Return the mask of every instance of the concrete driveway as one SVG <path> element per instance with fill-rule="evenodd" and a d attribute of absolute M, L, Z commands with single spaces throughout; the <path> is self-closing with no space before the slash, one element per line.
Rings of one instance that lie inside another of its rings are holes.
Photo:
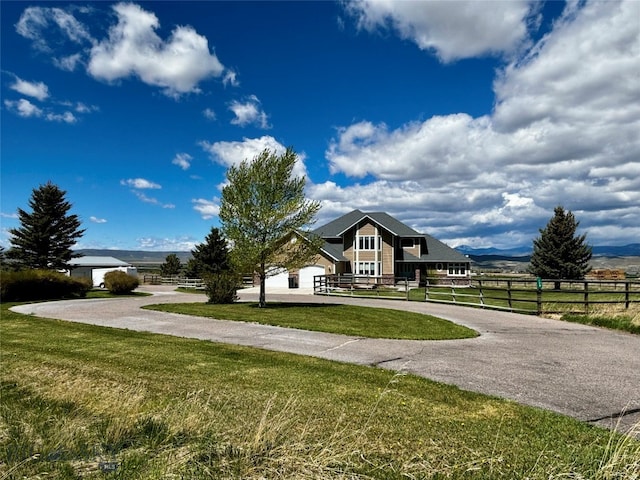
<path fill-rule="evenodd" d="M 342 298 L 273 292 L 267 292 L 267 301 L 330 303 L 343 303 L 411 311 L 434 315 L 473 328 L 481 334 L 478 338 L 459 340 L 421 341 L 370 339 L 237 322 L 222 321 L 144 310 L 140 306 L 156 303 L 204 302 L 205 296 L 173 292 L 171 287 L 140 287 L 153 293 L 153 297 L 75 300 L 22 305 L 12 309 L 17 312 L 77 322 L 243 345 L 407 372 L 469 390 L 497 396 L 554 411 L 588 422 L 625 431 L 640 422 L 640 336 L 525 315 L 438 304 L 398 301 Z M 257 301 L 257 291 L 249 290 L 240 292 L 241 300 Z"/>

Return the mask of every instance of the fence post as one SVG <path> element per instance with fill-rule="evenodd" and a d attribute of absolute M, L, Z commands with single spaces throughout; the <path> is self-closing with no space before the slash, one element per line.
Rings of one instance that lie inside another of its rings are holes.
<path fill-rule="evenodd" d="M 589 310 L 589 283 L 585 281 L 584 284 L 584 298 L 585 314 L 588 314 Z"/>
<path fill-rule="evenodd" d="M 543 286 L 542 279 L 539 277 L 536 278 L 537 293 L 536 297 L 537 311 L 537 315 L 540 316 L 542 315 L 542 288 Z"/>
<path fill-rule="evenodd" d="M 405 278 L 405 285 L 406 297 L 406 301 L 409 301 L 409 293 L 408 280 L 409 279 Z"/>
<path fill-rule="evenodd" d="M 630 303 L 630 282 L 627 280 L 625 284 L 625 309 L 629 309 Z"/>
<path fill-rule="evenodd" d="M 484 302 L 482 286 L 482 280 L 478 280 L 479 294 L 479 298 L 482 308 L 484 308 Z"/>
<path fill-rule="evenodd" d="M 508 305 L 511 310 L 512 308 L 512 282 L 511 280 L 507 280 L 507 287 L 508 301 Z"/>

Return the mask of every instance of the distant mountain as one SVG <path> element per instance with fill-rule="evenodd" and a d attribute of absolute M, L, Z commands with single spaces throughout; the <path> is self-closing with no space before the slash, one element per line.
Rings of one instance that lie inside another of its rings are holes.
<path fill-rule="evenodd" d="M 471 257 L 486 256 L 509 257 L 527 257 L 531 255 L 532 251 L 531 247 L 519 247 L 507 249 L 487 248 L 475 248 L 463 245 L 455 248 L 460 252 Z M 593 246 L 593 256 L 615 257 L 622 256 L 640 256 L 640 243 L 635 243 L 622 246 Z"/>
<path fill-rule="evenodd" d="M 623 246 L 593 246 L 593 252 L 594 256 L 640 256 L 640 243 L 636 243 Z"/>
<path fill-rule="evenodd" d="M 473 256 L 484 256 L 486 255 L 511 257 L 524 256 L 529 256 L 532 252 L 531 247 L 518 247 L 506 249 L 500 249 L 491 247 L 485 248 L 474 248 L 466 245 L 462 245 L 455 248 L 460 252 L 466 255 Z"/>
<path fill-rule="evenodd" d="M 85 256 L 110 256 L 134 265 L 145 264 L 163 264 L 168 254 L 176 254 L 182 263 L 186 263 L 191 257 L 191 253 L 182 251 L 144 251 L 122 250 L 100 249 L 82 249 L 75 251 Z"/>

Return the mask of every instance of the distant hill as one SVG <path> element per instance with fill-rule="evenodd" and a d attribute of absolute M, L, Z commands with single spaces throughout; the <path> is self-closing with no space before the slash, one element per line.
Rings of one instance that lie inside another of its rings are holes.
<path fill-rule="evenodd" d="M 110 256 L 134 265 L 155 264 L 163 264 L 168 254 L 176 254 L 182 263 L 186 263 L 191 257 L 191 252 L 175 251 L 146 251 L 124 250 L 98 249 L 82 249 L 75 251 L 85 256 Z"/>
<path fill-rule="evenodd" d="M 507 249 L 487 248 L 475 248 L 463 245 L 455 248 L 460 252 L 471 257 L 483 257 L 487 256 L 500 257 L 509 257 L 509 259 L 515 259 L 512 257 L 527 257 L 526 262 L 532 251 L 531 247 L 519 247 Z M 634 243 L 622 246 L 609 246 L 605 245 L 599 246 L 593 246 L 593 256 L 599 256 L 613 257 L 624 256 L 640 256 L 640 243 Z M 526 261 L 521 259 L 520 261 Z"/>
<path fill-rule="evenodd" d="M 593 246 L 593 252 L 594 256 L 640 256 L 640 243 L 636 243 L 623 246 Z"/>
<path fill-rule="evenodd" d="M 466 245 L 462 245 L 455 248 L 460 252 L 466 255 L 473 256 L 484 256 L 486 255 L 512 257 L 525 256 L 532 254 L 532 248 L 528 246 L 526 247 L 517 247 L 506 249 L 500 249 L 491 247 L 483 248 L 474 248 Z"/>

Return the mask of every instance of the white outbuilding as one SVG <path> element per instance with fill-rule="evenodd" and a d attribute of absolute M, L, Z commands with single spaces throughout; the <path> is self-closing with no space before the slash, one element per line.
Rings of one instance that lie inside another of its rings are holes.
<path fill-rule="evenodd" d="M 94 287 L 104 287 L 104 275 L 111 271 L 117 270 L 122 271 L 132 276 L 137 277 L 137 269 L 128 263 L 111 256 L 83 256 L 78 258 L 72 259 L 69 263 L 70 267 L 69 276 L 76 278 L 84 278 L 91 279 Z"/>

